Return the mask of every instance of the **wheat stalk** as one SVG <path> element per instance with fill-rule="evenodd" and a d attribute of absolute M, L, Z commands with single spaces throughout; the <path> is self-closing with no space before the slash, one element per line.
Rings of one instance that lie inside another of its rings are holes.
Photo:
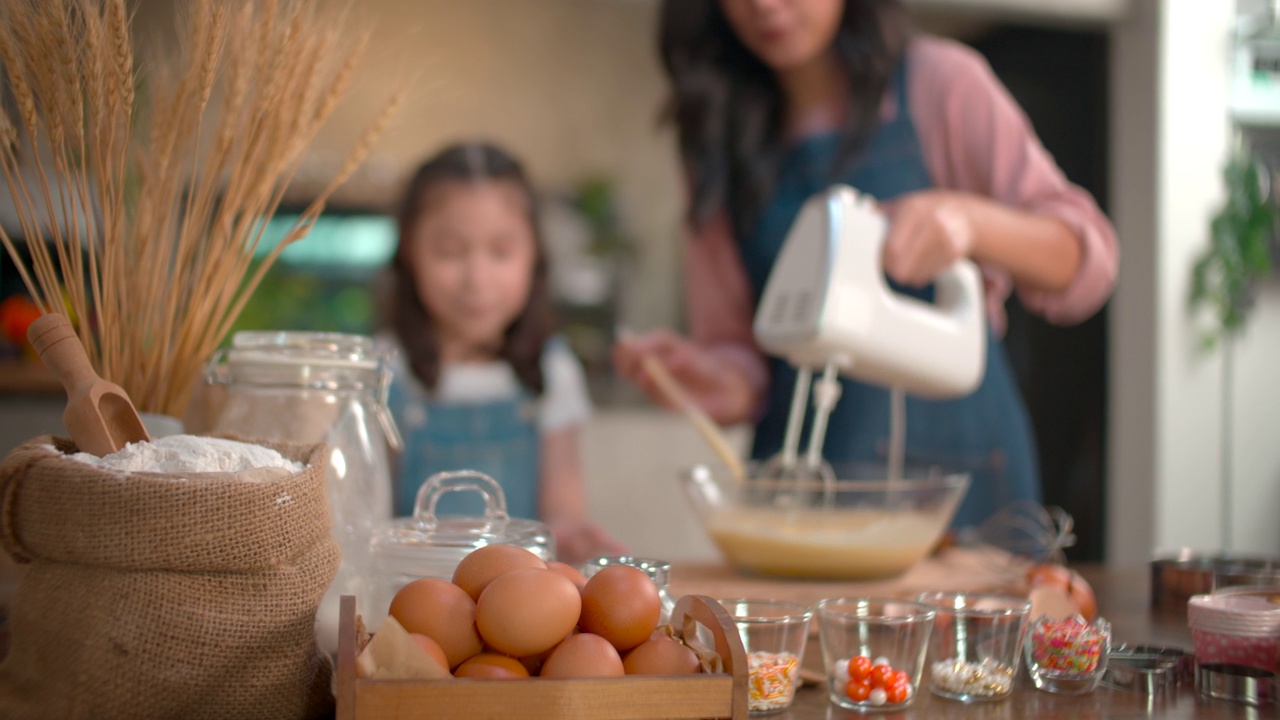
<path fill-rule="evenodd" d="M 0 60 L 18 109 L 16 119 L 0 113 L 0 172 L 11 190 L 30 261 L 23 260 L 17 243 L 0 228 L 0 242 L 14 259 L 27 289 L 43 311 L 63 311 L 79 319 L 79 332 L 99 373 L 122 385 L 140 409 L 180 416 L 205 359 L 213 352 L 284 247 L 304 237 L 333 193 L 361 164 L 401 103 L 403 93 L 396 93 L 355 144 L 335 176 L 288 231 L 283 242 L 249 272 L 267 220 L 275 214 L 312 141 L 345 95 L 367 46 L 369 34 L 357 31 L 347 38 L 347 14 L 302 0 L 190 0 L 183 9 L 179 61 L 136 62 L 126 0 L 0 0 Z"/>

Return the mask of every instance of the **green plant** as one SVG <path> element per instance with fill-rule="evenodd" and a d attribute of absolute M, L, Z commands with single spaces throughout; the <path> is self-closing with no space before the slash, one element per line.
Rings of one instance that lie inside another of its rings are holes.
<path fill-rule="evenodd" d="M 593 235 L 591 245 L 589 249 L 592 254 L 600 257 L 621 256 L 629 255 L 633 249 L 632 241 L 623 231 L 618 216 L 614 186 L 610 180 L 602 177 L 591 177 L 581 183 L 576 190 L 575 205 L 591 226 Z"/>
<path fill-rule="evenodd" d="M 1274 232 L 1280 215 L 1264 185 L 1263 178 L 1267 170 L 1247 149 L 1241 147 L 1229 158 L 1223 174 L 1226 190 L 1226 201 L 1210 221 L 1210 245 L 1197 260 L 1193 268 L 1190 302 L 1193 311 L 1208 305 L 1215 323 L 1203 334 L 1202 341 L 1207 349 L 1240 331 L 1252 307 L 1257 283 L 1272 271 L 1274 246 Z"/>

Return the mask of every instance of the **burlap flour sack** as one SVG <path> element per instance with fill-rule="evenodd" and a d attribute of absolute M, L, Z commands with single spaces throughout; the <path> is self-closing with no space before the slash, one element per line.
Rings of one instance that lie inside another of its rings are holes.
<path fill-rule="evenodd" d="M 329 662 L 315 645 L 314 615 L 339 562 L 337 546 L 330 536 L 323 445 L 263 444 L 306 466 L 296 475 L 280 469 L 182 475 L 109 472 L 62 456 L 75 448 L 66 440 L 41 436 L 14 450 L 0 465 L 0 539 L 9 554 L 27 566 L 10 606 L 11 639 L 8 654 L 0 668 L 0 718 L 309 718 L 332 713 Z"/>

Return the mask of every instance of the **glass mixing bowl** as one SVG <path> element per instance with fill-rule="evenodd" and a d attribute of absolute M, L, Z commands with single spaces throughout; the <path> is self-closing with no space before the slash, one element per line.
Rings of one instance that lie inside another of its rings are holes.
<path fill-rule="evenodd" d="M 948 474 L 938 471 L 909 472 L 902 480 L 888 482 L 883 479 L 793 480 L 753 479 L 737 481 L 727 472 L 716 473 L 710 466 L 695 466 L 682 477 L 685 493 L 705 528 L 730 564 L 740 570 L 761 575 L 795 578 L 839 580 L 871 580 L 899 576 L 935 548 L 969 487 L 968 474 Z"/>

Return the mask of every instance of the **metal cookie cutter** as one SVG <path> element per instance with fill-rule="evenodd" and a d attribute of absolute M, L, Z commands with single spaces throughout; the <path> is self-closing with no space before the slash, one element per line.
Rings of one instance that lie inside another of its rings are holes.
<path fill-rule="evenodd" d="M 1200 664 L 1197 675 L 1197 686 L 1201 694 L 1211 697 L 1256 706 L 1270 705 L 1276 701 L 1276 674 L 1261 668 L 1243 665 L 1219 663 Z"/>
<path fill-rule="evenodd" d="M 1137 646 L 1119 645 L 1111 650 L 1108 656 L 1108 664 L 1101 683 L 1110 688 L 1153 695 L 1169 690 L 1190 677 L 1191 657 L 1185 650 L 1169 647 L 1141 645 Z"/>

